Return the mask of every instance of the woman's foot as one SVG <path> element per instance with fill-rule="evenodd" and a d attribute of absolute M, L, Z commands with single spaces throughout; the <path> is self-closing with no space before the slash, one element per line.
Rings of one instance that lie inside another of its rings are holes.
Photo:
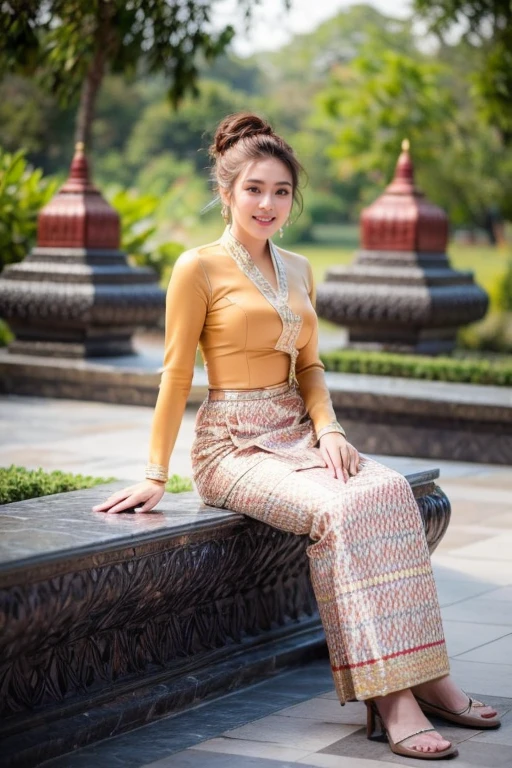
<path fill-rule="evenodd" d="M 421 753 L 438 753 L 445 752 L 450 749 L 451 743 L 434 730 L 423 733 L 417 731 L 433 728 L 419 707 L 411 690 L 402 690 L 383 697 L 376 697 L 374 701 L 391 741 L 396 745 L 400 743 L 401 747 Z"/>
<path fill-rule="evenodd" d="M 493 707 L 474 701 L 465 693 L 460 688 L 450 676 L 445 676 L 413 687 L 412 691 L 422 708 L 430 714 L 435 714 L 462 725 L 468 725 L 472 727 L 478 727 L 481 720 L 480 727 L 496 727 L 500 724 L 497 712 Z"/>

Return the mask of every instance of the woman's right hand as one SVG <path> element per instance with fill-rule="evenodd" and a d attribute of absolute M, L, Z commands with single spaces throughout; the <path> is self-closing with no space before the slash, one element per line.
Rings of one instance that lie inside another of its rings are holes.
<path fill-rule="evenodd" d="M 102 503 L 93 507 L 91 511 L 98 512 L 105 512 L 111 514 L 123 512 L 129 509 L 138 508 L 134 511 L 143 513 L 148 512 L 155 507 L 162 498 L 165 492 L 165 483 L 158 481 L 148 479 L 134 485 L 115 492 Z"/>

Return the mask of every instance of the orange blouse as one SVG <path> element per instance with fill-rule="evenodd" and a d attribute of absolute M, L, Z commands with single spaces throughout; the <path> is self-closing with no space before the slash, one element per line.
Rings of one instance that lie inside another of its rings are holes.
<path fill-rule="evenodd" d="M 277 292 L 263 276 L 244 247 L 227 230 L 217 242 L 189 250 L 181 255 L 174 266 L 167 294 L 164 366 L 154 415 L 150 444 L 149 467 L 158 468 L 166 474 L 192 383 L 196 351 L 199 344 L 211 389 L 253 389 L 279 385 L 286 381 L 297 383 L 317 434 L 342 430 L 337 423 L 324 377 L 324 367 L 318 356 L 318 325 L 314 306 L 315 294 L 311 267 L 306 257 L 278 248 L 269 240 L 278 286 Z"/>

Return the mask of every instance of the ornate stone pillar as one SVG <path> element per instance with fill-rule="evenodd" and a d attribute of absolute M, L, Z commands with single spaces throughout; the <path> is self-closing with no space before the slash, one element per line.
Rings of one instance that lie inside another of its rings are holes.
<path fill-rule="evenodd" d="M 317 310 L 320 316 L 347 328 L 349 332 L 349 346 L 370 349 L 434 354 L 453 351 L 458 327 L 481 319 L 487 310 L 488 298 L 484 290 L 473 282 L 473 273 L 453 270 L 446 254 L 448 236 L 448 218 L 443 210 L 429 202 L 415 185 L 413 164 L 409 154 L 409 142 L 405 140 L 397 163 L 395 177 L 381 196 L 361 213 L 361 248 L 351 266 L 331 268 L 326 274 L 326 281 L 318 287 Z"/>
<path fill-rule="evenodd" d="M 38 221 L 37 245 L 22 263 L 7 266 L 0 277 L 0 314 L 9 324 L 16 338 L 9 346 L 10 353 L 78 358 L 129 354 L 133 352 L 131 338 L 137 328 L 155 326 L 163 310 L 166 295 L 158 286 L 155 272 L 148 268 L 135 268 L 129 265 L 125 254 L 120 249 L 120 224 L 118 214 L 104 199 L 90 181 L 87 162 L 82 145 L 77 145 L 69 178 L 59 192 L 41 211 Z"/>

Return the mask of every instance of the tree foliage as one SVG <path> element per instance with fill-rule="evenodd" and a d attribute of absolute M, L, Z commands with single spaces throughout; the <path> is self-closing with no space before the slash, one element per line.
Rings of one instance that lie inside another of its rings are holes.
<path fill-rule="evenodd" d="M 455 102 L 445 84 L 446 72 L 438 63 L 428 61 L 423 62 L 409 56 L 385 49 L 366 49 L 347 66 L 336 69 L 332 74 L 329 85 L 321 97 L 327 114 L 335 119 L 337 139 L 331 154 L 340 161 L 340 172 L 348 175 L 356 171 L 371 173 L 379 184 L 385 183 L 392 173 L 402 139 L 408 136 L 424 163 L 432 159 L 443 133 L 448 133 L 455 111 Z"/>
<path fill-rule="evenodd" d="M 28 167 L 24 151 L 20 150 L 14 154 L 5 152 L 0 148 L 0 269 L 7 264 L 18 262 L 24 258 L 34 243 L 37 227 L 37 215 L 41 208 L 51 199 L 57 188 L 56 180 L 43 178 L 42 170 Z"/>
<path fill-rule="evenodd" d="M 484 100 L 475 83 L 485 70 L 491 39 L 495 40 L 504 22 L 482 22 L 481 30 L 470 35 L 469 26 L 460 42 L 444 32 L 438 50 L 426 52 L 416 39 L 410 19 L 396 20 L 362 3 L 343 11 L 306 34 L 298 35 L 279 51 L 257 54 L 242 60 L 225 51 L 213 61 L 197 50 L 194 58 L 198 74 L 195 98 L 191 87 L 183 94 L 178 112 L 168 108 L 169 74 L 150 70 L 143 51 L 125 70 L 109 64 L 98 98 L 92 157 L 95 177 L 104 187 L 114 182 L 159 200 L 154 216 L 159 243 L 167 239 L 189 242 L 198 229 L 213 229 L 219 218 L 217 209 L 208 217 L 199 214 L 210 199 L 206 150 L 216 123 L 223 115 L 241 109 L 251 109 L 267 117 L 291 143 L 306 168 L 305 215 L 285 232 L 288 243 L 296 237 L 311 237 L 314 223 L 355 221 L 362 206 L 376 197 L 391 177 L 403 137 L 410 138 L 419 185 L 433 201 L 447 209 L 453 224 L 481 224 L 496 210 L 512 221 L 512 148 L 505 143 L 502 127 L 484 111 Z M 71 109 L 58 109 L 54 97 L 35 83 L 12 73 L 0 82 L 0 130 L 11 153 L 18 148 L 21 134 L 28 147 L 27 157 L 47 172 L 65 173 L 71 152 Z M 424 3 L 424 7 L 467 8 L 474 5 L 488 10 L 492 3 L 458 3 Z M 101 0 L 91 0 L 88 6 L 94 18 Z M 124 6 L 154 5 L 148 1 L 134 0 Z M 202 4 L 212 10 L 218 0 L 203 0 Z M 12 55 L 20 65 L 25 48 Z M 34 35 L 43 36 L 42 28 L 33 28 Z M 119 0 L 109 0 L 113 7 L 120 9 Z M 0 56 L 5 47 L 5 41 L 0 41 Z M 33 60 L 26 71 L 35 71 Z M 240 7 L 252 5 L 240 0 Z"/>
<path fill-rule="evenodd" d="M 163 152 L 170 151 L 183 160 L 188 159 L 197 170 L 203 170 L 208 164 L 207 145 L 212 138 L 216 125 L 225 115 L 248 107 L 248 100 L 245 94 L 231 89 L 225 84 L 204 79 L 198 88 L 196 97 L 189 96 L 185 98 L 177 112 L 171 112 L 165 100 L 161 99 L 148 105 L 135 124 L 126 144 L 126 162 L 138 169 Z"/>
<path fill-rule="evenodd" d="M 137 194 L 132 190 L 128 190 L 112 187 L 107 190 L 106 195 L 110 203 L 119 213 L 121 222 L 121 247 L 127 254 L 129 259 L 133 265 L 141 267 L 149 266 L 155 271 L 163 287 L 167 285 L 173 265 L 184 248 L 183 244 L 167 240 L 163 243 L 157 242 L 157 228 L 156 215 L 160 200 L 156 196 L 147 194 L 141 195 Z"/>
<path fill-rule="evenodd" d="M 211 25 L 211 12 L 217 0 L 91 0 L 7 0 L 0 5 L 0 72 L 15 72 L 38 77 L 39 81 L 65 105 L 73 102 L 80 95 L 76 140 L 88 144 L 97 95 L 105 74 L 111 72 L 134 76 L 140 68 L 148 75 L 162 73 L 167 80 L 169 100 L 176 106 L 186 93 L 197 91 L 198 58 L 210 61 L 223 52 L 235 33 L 231 24 L 216 32 Z M 239 0 L 248 15 L 251 9 L 250 0 Z"/>
<path fill-rule="evenodd" d="M 144 70 L 149 73 L 164 73 L 169 83 L 169 94 L 173 103 L 179 101 L 186 91 L 196 87 L 197 73 L 197 52 L 211 59 L 223 50 L 235 32 L 230 24 L 216 34 L 210 27 L 212 4 L 195 0 L 133 0 L 129 3 L 122 0 L 90 0 L 86 3 L 76 0 L 12 0 L 2 4 L 3 42 L 0 51 L 5 69 L 40 75 L 51 91 L 67 103 L 78 95 L 96 55 L 100 53 L 111 72 L 135 74 L 138 63 L 143 60 Z"/>
<path fill-rule="evenodd" d="M 471 55 L 481 56 L 481 65 L 472 74 L 472 78 L 475 94 L 479 100 L 482 113 L 489 123 L 499 128 L 506 143 L 512 143 L 512 3 L 508 0 L 414 0 L 414 10 L 427 21 L 431 31 L 437 34 L 440 39 L 445 43 L 447 34 L 457 26 L 468 49 L 472 49 Z"/>
<path fill-rule="evenodd" d="M 327 115 L 330 121 L 331 138 L 329 151 L 341 179 L 353 179 L 355 174 L 362 174 L 367 181 L 366 186 L 361 188 L 361 201 L 369 202 L 392 177 L 402 139 L 410 139 L 420 186 L 432 200 L 447 210 L 453 224 L 474 223 L 488 228 L 491 208 L 500 209 L 505 216 L 512 217 L 510 170 L 512 166 L 512 154 L 503 150 L 499 133 L 481 121 L 465 86 L 468 66 L 464 60 L 464 70 L 458 70 L 417 51 L 411 56 L 375 46 L 364 50 L 348 65 L 334 70 L 325 89 L 320 95 L 321 112 L 318 120 Z"/>

